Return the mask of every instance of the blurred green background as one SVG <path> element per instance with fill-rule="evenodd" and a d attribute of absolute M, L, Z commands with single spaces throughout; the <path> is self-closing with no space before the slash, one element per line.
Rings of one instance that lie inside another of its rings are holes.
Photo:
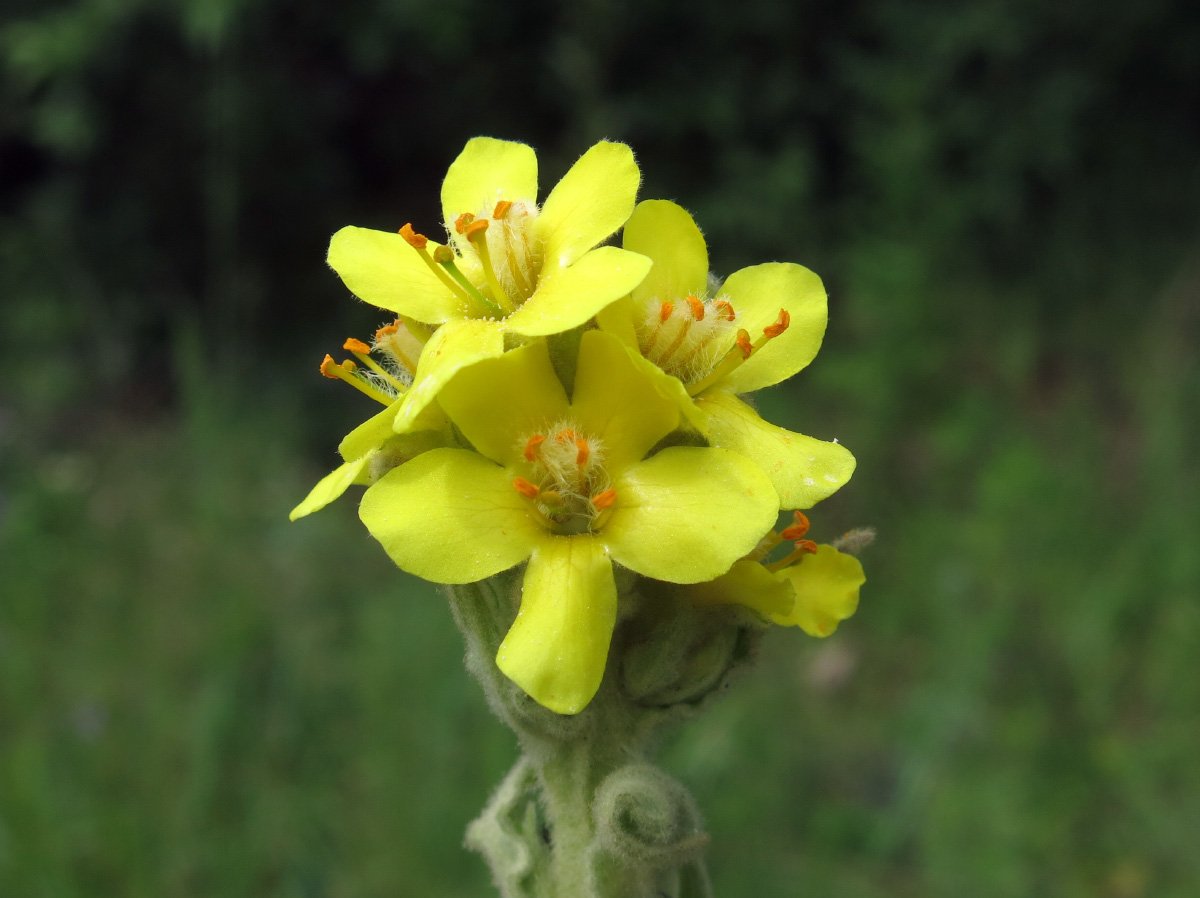
<path fill-rule="evenodd" d="M 1200 5 L 1159 0 L 1113 5 L 1038 0 L 678 3 L 347 0 L 337 5 L 271 0 L 10 0 L 0 21 L 0 337 L 7 370 L 0 382 L 0 896 L 488 896 L 484 864 L 460 847 L 462 830 L 516 754 L 461 667 L 461 645 L 441 596 L 395 571 L 358 522 L 352 499 L 294 525 L 286 512 L 335 461 L 334 446 L 370 403 L 316 375 L 320 356 L 387 317 L 354 300 L 323 262 L 327 237 L 341 225 L 435 228 L 441 174 L 469 135 L 489 134 L 533 143 L 548 187 L 598 137 L 628 140 L 640 156 L 646 197 L 674 198 L 698 215 L 719 273 L 765 259 L 798 260 L 824 276 L 830 293 L 831 328 L 815 365 L 762 402 L 776 422 L 851 446 L 860 463 L 853 482 L 812 514 L 818 539 L 864 523 L 878 527 L 859 614 L 823 643 L 794 632 L 772 633 L 759 668 L 663 748 L 667 766 L 697 792 L 713 835 L 712 866 L 721 896 L 1053 896 L 1187 898 L 1200 890 L 1200 468 Z"/>

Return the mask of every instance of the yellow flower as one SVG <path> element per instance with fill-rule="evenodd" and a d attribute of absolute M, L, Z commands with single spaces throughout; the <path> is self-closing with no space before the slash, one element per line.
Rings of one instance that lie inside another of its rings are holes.
<path fill-rule="evenodd" d="M 679 409 L 617 339 L 595 330 L 583 334 L 570 401 L 555 372 L 543 340 L 462 369 L 439 393 L 439 405 L 474 449 L 442 448 L 429 451 L 391 471 L 367 490 L 360 508 L 361 519 L 399 567 L 431 581 L 453 584 L 482 580 L 528 560 L 518 615 L 497 653 L 497 666 L 539 703 L 559 713 L 576 713 L 588 704 L 600 684 L 617 613 L 613 561 L 652 579 L 691 584 L 718 577 L 754 548 L 777 514 L 777 499 L 769 481 L 756 466 L 738 454 L 717 448 L 673 446 L 646 457 L 651 449 L 678 426 Z"/>
<path fill-rule="evenodd" d="M 532 338 L 562 332 L 584 323 L 605 306 L 633 289 L 649 271 L 649 259 L 616 247 L 594 248 L 624 225 L 632 210 L 641 175 L 628 145 L 601 141 L 588 150 L 557 184 L 540 207 L 536 203 L 538 172 L 535 152 L 524 144 L 481 137 L 471 139 L 447 172 L 441 191 L 442 208 L 450 244 L 441 246 L 406 225 L 397 234 L 347 226 L 333 235 L 327 260 L 354 294 L 370 303 L 430 325 L 465 318 L 493 321 L 493 329 Z"/>
<path fill-rule="evenodd" d="M 827 637 L 835 631 L 839 623 L 853 615 L 857 608 L 860 590 L 866 579 L 860 560 L 829 545 L 820 545 L 803 538 L 808 528 L 808 520 L 798 512 L 796 522 L 779 533 L 773 531 L 751 555 L 736 562 L 727 573 L 709 582 L 685 587 L 688 598 L 698 604 L 739 604 L 750 608 L 777 625 L 798 627 L 811 636 Z M 764 557 L 777 546 L 790 538 L 796 547 L 782 558 L 769 563 Z"/>
<path fill-rule="evenodd" d="M 713 293 L 708 286 L 708 256 L 704 239 L 688 212 L 670 201 L 651 200 L 639 203 L 624 230 L 623 246 L 653 259 L 653 269 L 630 296 L 600 312 L 597 319 L 601 327 L 619 337 L 665 374 L 689 422 L 714 446 L 731 449 L 755 460 L 771 478 L 783 508 L 808 508 L 836 491 L 849 480 L 855 465 L 853 456 L 840 444 L 818 440 L 766 423 L 739 396 L 780 382 L 804 368 L 817 355 L 827 322 L 826 295 L 820 279 L 805 267 L 790 263 L 765 263 L 736 271 Z"/>

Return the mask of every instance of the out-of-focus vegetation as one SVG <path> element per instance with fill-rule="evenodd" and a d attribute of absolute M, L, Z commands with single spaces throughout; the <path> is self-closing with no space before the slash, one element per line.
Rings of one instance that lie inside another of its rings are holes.
<path fill-rule="evenodd" d="M 384 317 L 352 300 L 323 263 L 325 240 L 340 225 L 435 227 L 439 177 L 467 137 L 481 132 L 533 142 L 549 184 L 598 136 L 628 140 L 639 153 L 647 195 L 674 198 L 698 214 L 720 271 L 771 258 L 802 261 L 827 278 L 832 326 L 814 367 L 763 403 L 777 421 L 852 446 L 861 464 L 850 486 L 811 515 L 818 538 L 861 523 L 878 526 L 860 613 L 825 643 L 774 633 L 759 668 L 665 748 L 669 764 L 707 808 L 721 896 L 1189 898 L 1200 880 L 1200 676 L 1200 422 L 1200 6 L 1156 0 L 1102 9 L 1080 2 L 638 3 L 353 2 L 334 5 L 229 0 L 9 2 L 0 25 L 0 339 L 7 373 L 0 380 L 0 896 L 461 896 L 489 894 L 483 865 L 459 847 L 462 829 L 516 753 L 460 666 L 460 641 L 436 592 L 395 572 L 355 519 L 352 500 L 295 525 L 285 512 L 332 463 L 337 438 L 370 409 L 314 372 L 321 354 Z"/>

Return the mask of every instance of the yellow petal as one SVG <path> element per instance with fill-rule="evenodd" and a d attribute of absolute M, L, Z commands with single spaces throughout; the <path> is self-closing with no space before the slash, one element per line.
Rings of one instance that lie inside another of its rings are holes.
<path fill-rule="evenodd" d="M 754 463 L 732 452 L 716 448 L 671 447 L 615 476 L 616 499 L 611 517 L 599 533 L 615 561 L 645 576 L 677 583 L 694 583 L 712 579 L 726 572 L 740 558 L 748 554 L 775 522 L 778 510 L 777 497 L 769 481 Z"/>
<path fill-rule="evenodd" d="M 855 467 L 854 456 L 840 443 L 823 441 L 778 427 L 765 421 L 749 406 L 731 393 L 720 390 L 708 390 L 698 398 L 694 406 L 704 416 L 699 428 L 712 445 L 732 450 L 754 461 L 769 477 L 779 495 L 780 507 L 787 509 L 809 508 L 838 490 L 850 479 Z"/>
<path fill-rule="evenodd" d="M 467 583 L 483 579 L 517 565 L 527 557 L 546 531 L 529 516 L 528 503 L 513 487 L 510 473 L 475 453 L 462 449 L 442 448 L 429 451 L 391 471 L 366 491 L 360 505 L 360 518 L 400 569 L 437 583 Z"/>
<path fill-rule="evenodd" d="M 443 387 L 462 369 L 483 360 L 500 356 L 503 352 L 503 333 L 495 321 L 475 319 L 455 319 L 447 322 L 436 331 L 422 350 L 413 381 L 394 420 L 395 432 L 405 432 L 421 425 L 436 407 L 431 405 Z"/>
<path fill-rule="evenodd" d="M 440 390 L 439 401 L 447 415 L 480 453 L 503 464 L 518 463 L 523 449 L 523 440 L 534 432 L 543 430 L 566 415 L 568 406 L 566 395 L 553 367 L 544 341 L 537 341 L 462 369 Z"/>
<path fill-rule="evenodd" d="M 652 299 L 676 301 L 690 294 L 703 297 L 707 289 L 708 259 L 705 241 L 690 214 L 675 203 L 664 200 L 646 200 L 638 204 L 623 231 L 622 240 L 623 247 L 651 258 L 654 264 L 649 274 L 633 293 L 633 299 L 639 303 Z"/>
<path fill-rule="evenodd" d="M 544 274 L 553 268 L 569 266 L 584 253 L 617 231 L 629 217 L 633 209 L 640 178 L 640 172 L 629 147 L 625 144 L 603 141 L 594 145 L 578 160 L 553 189 L 547 198 L 534 225 L 544 245 Z"/>
<path fill-rule="evenodd" d="M 615 247 L 603 247 L 587 253 L 570 266 L 547 275 L 545 268 L 534 295 L 503 322 L 506 330 L 529 337 L 544 336 L 563 332 L 584 323 L 603 308 L 631 291 L 646 275 L 650 268 L 650 259 Z"/>
<path fill-rule="evenodd" d="M 839 622 L 853 615 L 858 605 L 860 588 L 866 579 L 860 562 L 853 556 L 842 553 L 828 545 L 819 545 L 816 554 L 807 555 L 798 563 L 779 572 L 792 584 L 795 591 L 795 603 L 790 613 L 770 616 L 775 623 L 785 626 L 798 626 L 811 636 L 826 637 L 835 631 Z"/>
<path fill-rule="evenodd" d="M 600 329 L 615 336 L 636 351 L 639 347 L 636 330 L 637 321 L 642 317 L 638 304 L 634 302 L 631 296 L 625 296 L 601 309 L 596 315 L 596 323 Z"/>
<path fill-rule="evenodd" d="M 765 327 L 776 322 L 780 309 L 786 309 L 792 318 L 788 329 L 755 352 L 748 360 L 721 381 L 720 386 L 738 393 L 750 392 L 782 381 L 807 366 L 819 351 L 827 323 L 826 293 L 820 278 L 808 269 L 792 263 L 767 263 L 739 270 L 728 277 L 719 293 L 731 302 L 737 314 L 737 326 L 747 330 L 752 340 L 757 340 Z"/>
<path fill-rule="evenodd" d="M 616 615 L 617 597 L 612 568 L 601 543 L 593 537 L 585 535 L 570 537 L 546 535 L 534 550 L 525 573 L 520 607 L 515 621 L 498 650 L 496 662 L 500 670 L 540 704 L 560 714 L 576 714 L 593 698 L 602 680 Z"/>
<path fill-rule="evenodd" d="M 393 424 L 404 398 L 400 398 L 355 428 L 343 438 L 337 450 L 344 460 L 351 461 L 362 457 L 371 451 L 378 448 L 394 436 Z"/>
<path fill-rule="evenodd" d="M 680 415 L 675 397 L 662 387 L 663 376 L 656 377 L 645 369 L 647 364 L 638 355 L 637 360 L 617 338 L 597 330 L 584 332 L 581 342 L 571 407 L 572 416 L 586 433 L 601 438 L 604 444 L 606 469 L 618 471 L 643 458 L 650 449 L 678 425 Z"/>
<path fill-rule="evenodd" d="M 338 498 L 353 484 L 369 461 L 369 456 L 365 455 L 356 459 L 346 462 L 320 480 L 313 488 L 304 500 L 289 513 L 289 520 L 294 521 L 321 509 Z"/>
<path fill-rule="evenodd" d="M 525 144 L 486 137 L 477 137 L 469 140 L 461 153 L 450 166 L 443 182 L 441 194 L 443 220 L 450 229 L 459 214 L 466 212 L 477 215 L 485 211 L 490 214 L 498 200 L 535 202 L 537 193 L 538 167 L 535 151 Z"/>
<path fill-rule="evenodd" d="M 461 302 L 439 279 L 417 253 L 399 234 L 354 227 L 344 227 L 333 236 L 326 259 L 353 294 L 374 305 L 427 323 L 439 323 L 461 314 Z"/>
<path fill-rule="evenodd" d="M 785 615 L 791 612 L 794 602 L 794 591 L 788 580 L 767 570 L 761 563 L 747 559 L 741 559 L 727 573 L 714 580 L 687 587 L 685 594 L 689 600 L 702 605 L 725 604 L 737 604 L 752 609 L 764 617 L 775 615 Z"/>

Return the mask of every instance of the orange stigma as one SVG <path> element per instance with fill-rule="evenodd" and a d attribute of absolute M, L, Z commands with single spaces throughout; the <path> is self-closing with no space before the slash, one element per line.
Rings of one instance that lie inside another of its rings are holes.
<path fill-rule="evenodd" d="M 523 477 L 517 476 L 512 482 L 514 489 L 525 497 L 532 499 L 537 498 L 541 491 L 539 487 Z"/>
<path fill-rule="evenodd" d="M 412 246 L 417 249 L 424 249 L 429 240 L 425 235 L 415 232 L 411 223 L 407 223 L 399 229 L 399 234 Z"/>
<path fill-rule="evenodd" d="M 777 337 L 787 330 L 790 324 L 790 315 L 786 310 L 781 308 L 776 322 L 764 328 L 763 332 L 766 337 L 771 338 Z"/>
<path fill-rule="evenodd" d="M 532 462 L 536 459 L 540 447 L 546 438 L 544 434 L 536 433 L 529 437 L 526 443 L 523 454 L 527 461 Z"/>
<path fill-rule="evenodd" d="M 505 200 L 500 200 L 497 203 L 493 211 L 493 218 L 497 220 L 502 220 L 507 214 L 513 204 L 511 201 Z"/>

